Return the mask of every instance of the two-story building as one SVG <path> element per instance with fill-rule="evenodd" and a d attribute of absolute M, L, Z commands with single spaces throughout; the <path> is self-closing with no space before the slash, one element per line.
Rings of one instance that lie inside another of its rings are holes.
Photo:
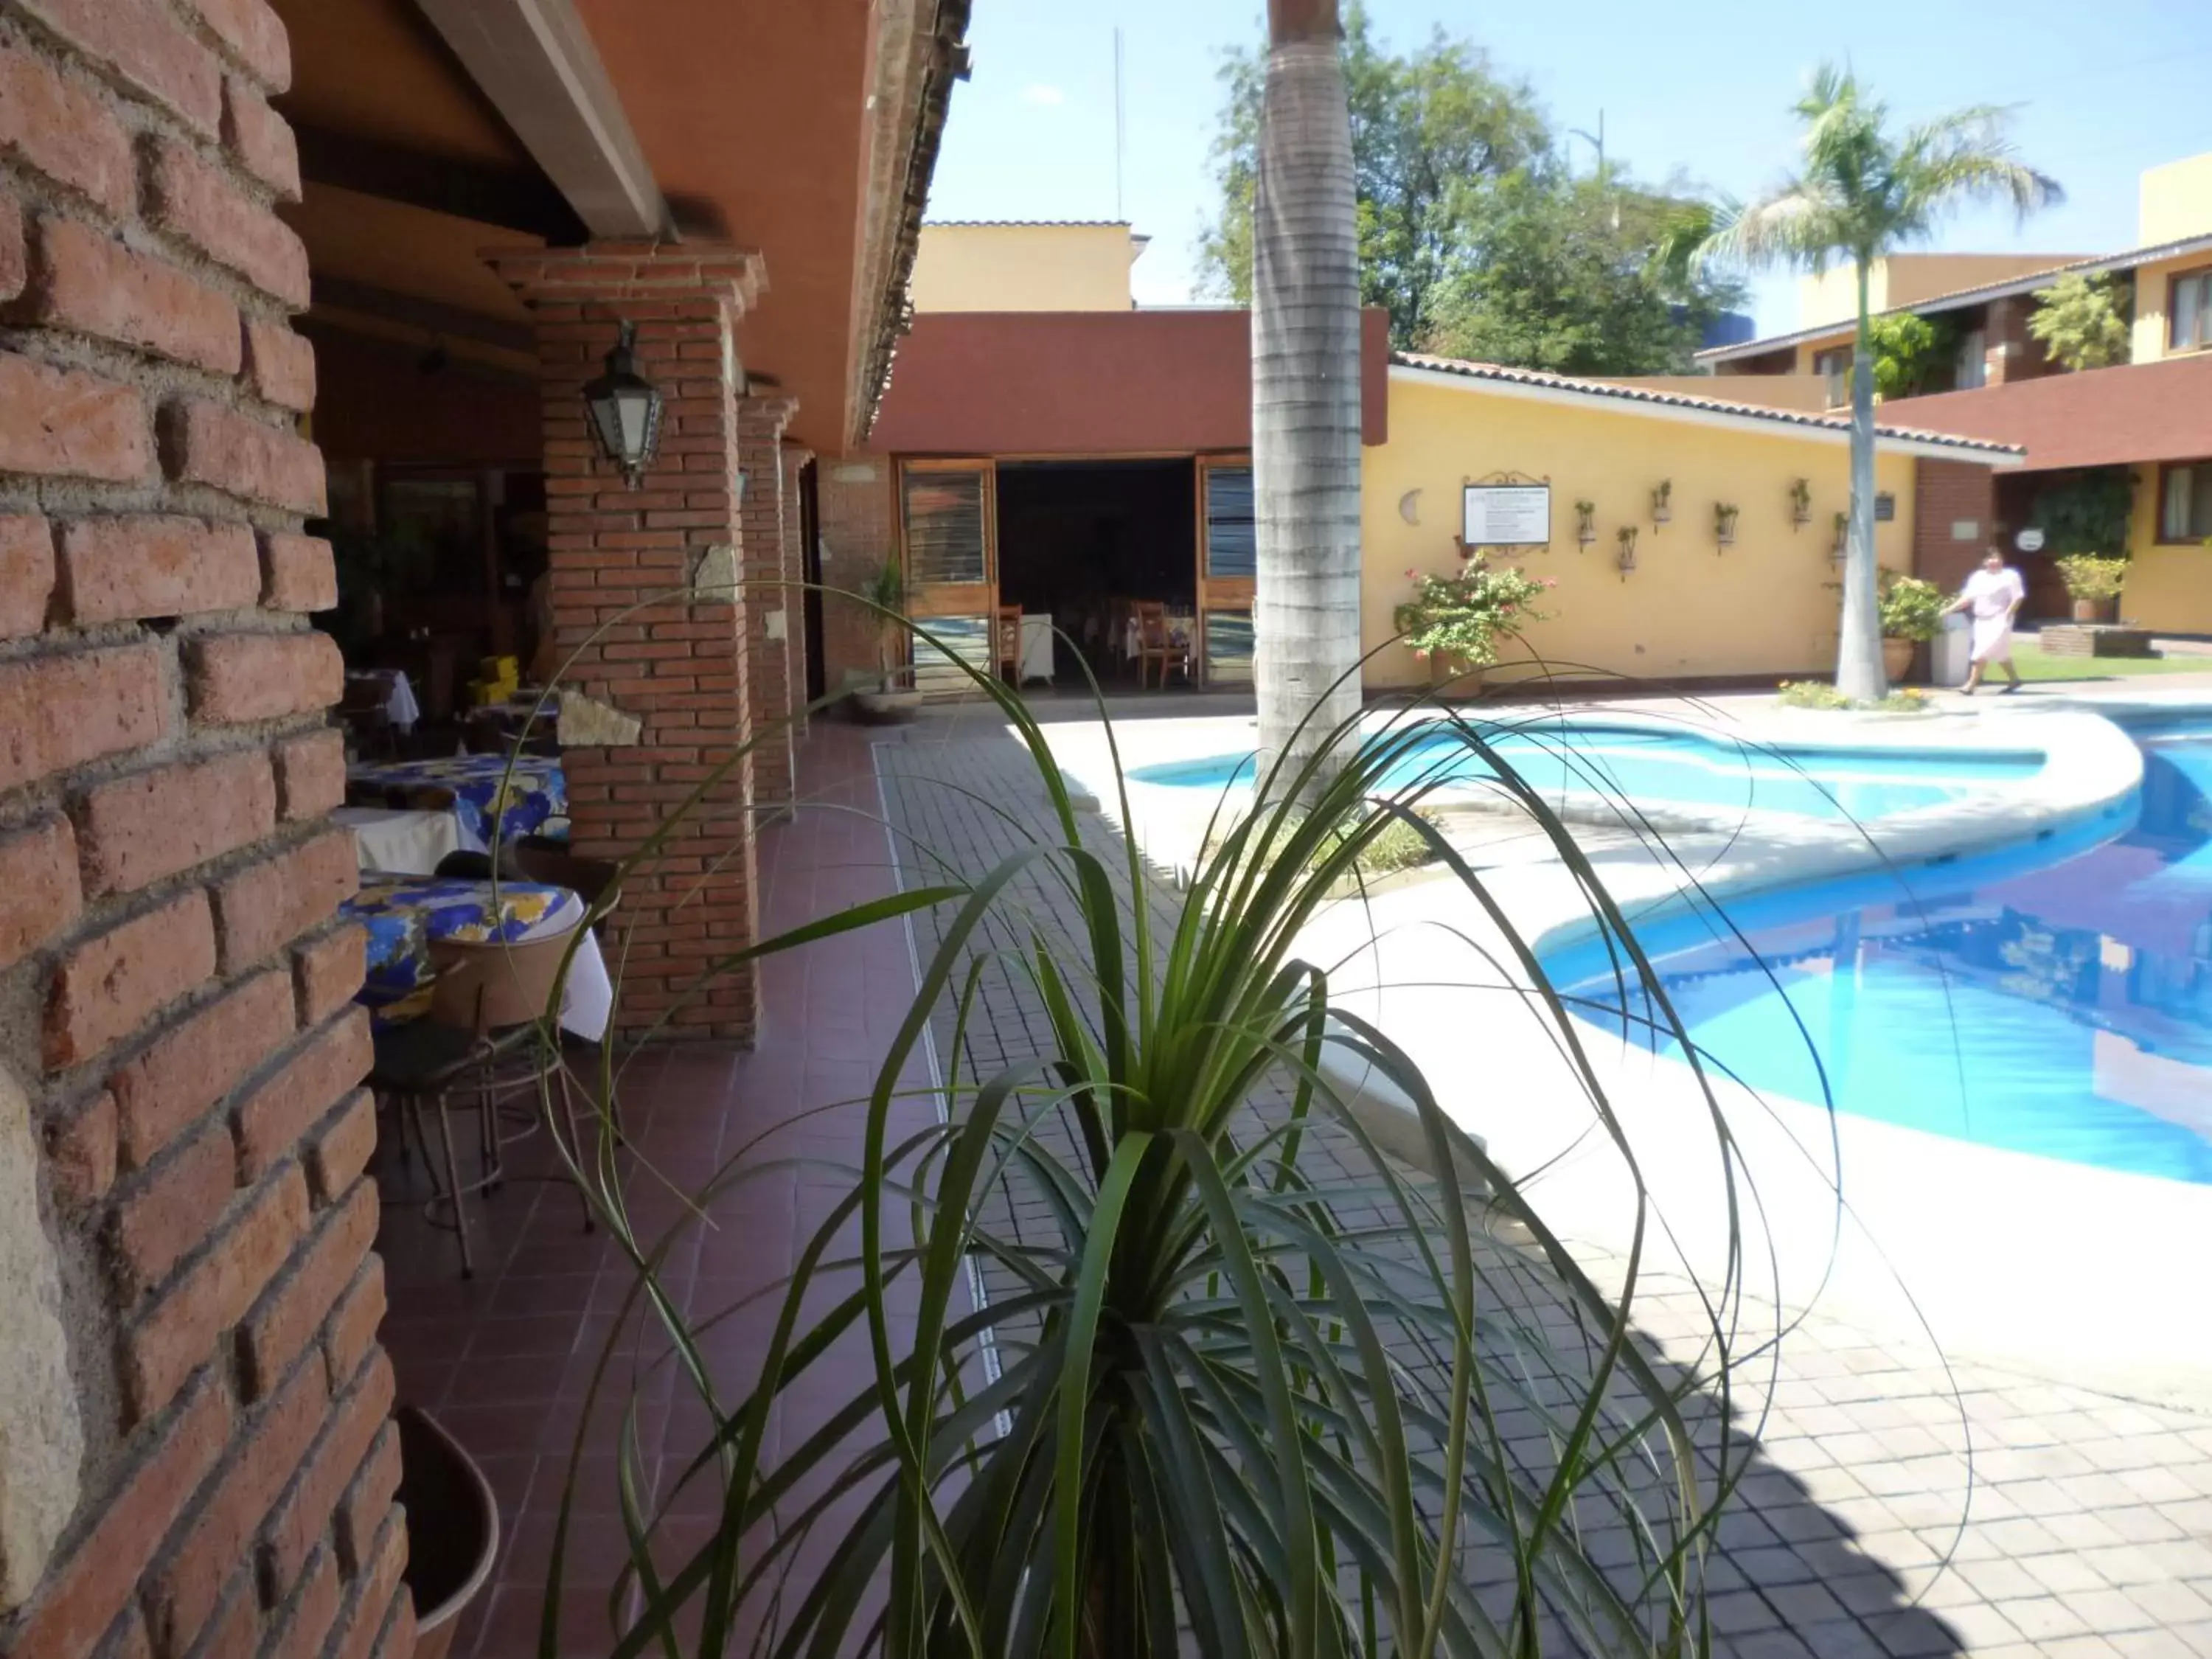
<path fill-rule="evenodd" d="M 2077 544 L 2082 525 L 2112 524 L 2096 551 L 2128 554 L 2135 563 L 2122 606 L 2128 618 L 2160 632 L 2212 633 L 2212 153 L 2151 168 L 2141 177 L 2137 245 L 2098 256 L 1916 254 L 1891 256 L 1869 273 L 1877 314 L 1910 313 L 1942 323 L 1955 346 L 1916 397 L 1886 400 L 1901 424 L 2019 445 L 2027 451 L 2026 466 L 2003 476 L 1981 472 L 1954 480 L 1953 495 L 1990 489 L 1983 510 L 1959 512 L 1994 524 L 2031 579 L 2031 614 L 2057 614 L 2065 599 L 2051 558 Z M 1833 409 L 1845 404 L 1854 327 L 1855 272 L 1847 265 L 1802 283 L 1798 331 L 1707 350 L 1699 356 L 1718 378 L 1785 377 Z M 2119 285 L 2131 317 L 2126 362 L 2073 373 L 2052 358 L 2027 327 L 2045 293 L 2068 274 L 2109 277 Z M 1946 580 L 1962 574 L 1975 550 L 1961 545 L 1955 562 L 1927 572 Z M 2045 532 L 2034 552 L 2019 547 L 2021 531 Z"/>

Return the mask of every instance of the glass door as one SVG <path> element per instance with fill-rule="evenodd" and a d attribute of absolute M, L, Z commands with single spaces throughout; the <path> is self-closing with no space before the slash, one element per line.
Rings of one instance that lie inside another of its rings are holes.
<path fill-rule="evenodd" d="M 996 604 L 995 477 L 993 462 L 987 460 L 902 461 L 899 465 L 900 522 L 908 614 L 936 637 L 937 643 L 915 639 L 915 684 L 926 696 L 969 695 L 974 684 L 957 665 L 957 658 L 987 674 L 992 671 L 992 626 Z"/>
<path fill-rule="evenodd" d="M 1252 680 L 1253 611 L 1256 570 L 1256 542 L 1251 465 L 1248 456 L 1197 459 L 1199 661 L 1202 683 L 1208 685 L 1248 685 Z"/>

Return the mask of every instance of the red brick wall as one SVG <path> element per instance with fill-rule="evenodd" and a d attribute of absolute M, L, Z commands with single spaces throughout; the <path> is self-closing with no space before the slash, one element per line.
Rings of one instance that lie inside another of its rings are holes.
<path fill-rule="evenodd" d="M 46 1152 L 36 1218 L 54 1247 L 85 1448 L 76 1507 L 28 1599 L 0 1618 L 0 1651 L 45 1659 L 105 1655 L 408 1650 L 413 1613 L 397 1577 L 405 1538 L 392 1496 L 391 1370 L 373 1335 L 383 1306 L 375 1188 L 362 1170 L 374 1139 L 365 1014 L 349 1000 L 362 975 L 361 935 L 333 915 L 356 880 L 349 837 L 325 821 L 343 789 L 343 753 L 323 712 L 341 688 L 337 651 L 301 614 L 331 598 L 330 550 L 294 532 L 325 505 L 322 460 L 297 428 L 313 399 L 313 356 L 288 320 L 308 298 L 305 250 L 271 210 L 299 188 L 291 135 L 265 101 L 289 76 L 285 28 L 264 0 L 20 0 L 0 15 L 0 1063 L 27 1095 Z"/>
<path fill-rule="evenodd" d="M 1913 542 L 1915 574 L 1949 591 L 1960 586 L 1990 544 L 1996 530 L 1993 473 L 1984 465 L 1923 458 L 1916 461 Z M 1969 524 L 1976 527 L 1972 537 L 1960 539 L 1954 532 Z"/>
<path fill-rule="evenodd" d="M 739 402 L 740 461 L 746 477 L 742 530 L 742 575 L 747 585 L 744 600 L 749 714 L 758 743 L 752 758 L 756 799 L 769 811 L 793 799 L 795 773 L 795 732 L 789 720 L 793 682 L 788 641 L 799 616 L 793 595 L 782 591 L 787 487 L 781 466 L 781 434 L 797 406 L 794 399 L 749 398 Z"/>
<path fill-rule="evenodd" d="M 800 585 L 805 580 L 803 514 L 799 494 L 803 470 L 813 459 L 811 451 L 786 444 L 780 456 L 784 489 L 782 574 L 787 586 L 788 672 L 796 736 L 805 738 L 808 729 L 807 704 L 808 668 L 805 593 Z"/>
<path fill-rule="evenodd" d="M 893 464 L 888 458 L 823 459 L 817 462 L 823 583 L 830 590 L 855 586 L 894 550 Z M 839 602 L 833 593 L 825 593 L 823 606 L 823 654 L 826 689 L 835 693 L 850 675 L 864 675 L 872 684 L 878 673 L 878 631 L 872 615 L 852 605 Z"/>
<path fill-rule="evenodd" d="M 656 1026 L 669 1035 L 750 1039 L 757 1022 L 757 986 L 748 969 L 702 979 L 711 961 L 755 939 L 757 916 L 752 762 L 738 752 L 749 738 L 746 595 L 723 588 L 695 599 L 689 592 L 698 563 L 719 548 L 743 548 L 737 485 L 741 425 L 731 378 L 732 325 L 759 277 L 755 257 L 707 246 L 605 242 L 586 247 L 498 256 L 493 262 L 533 309 L 541 365 L 552 607 L 562 656 L 577 650 L 570 687 L 643 721 L 636 745 L 565 748 L 574 848 L 582 856 L 621 858 L 635 850 L 697 787 L 715 781 L 649 866 L 632 872 L 614 921 L 622 968 L 618 1024 L 633 1032 Z M 658 455 L 634 490 L 600 458 L 588 433 L 581 386 L 599 372 L 624 319 L 637 325 L 637 367 L 667 395 Z"/>

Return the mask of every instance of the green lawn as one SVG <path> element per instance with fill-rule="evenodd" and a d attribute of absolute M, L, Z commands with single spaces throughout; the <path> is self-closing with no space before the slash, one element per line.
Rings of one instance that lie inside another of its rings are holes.
<path fill-rule="evenodd" d="M 2069 657 L 2047 655 L 2039 647 L 2021 641 L 2014 642 L 2014 662 L 2024 679 L 2033 682 L 2089 681 L 2117 678 L 2184 672 L 2212 673 L 2212 656 L 2174 656 L 2148 659 Z M 2002 682 L 2002 670 L 1996 670 L 1988 678 Z"/>

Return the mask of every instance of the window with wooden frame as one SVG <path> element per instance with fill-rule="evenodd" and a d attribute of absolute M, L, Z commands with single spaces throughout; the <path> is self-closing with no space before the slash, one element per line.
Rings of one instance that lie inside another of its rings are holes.
<path fill-rule="evenodd" d="M 2168 465 L 2162 468 L 2160 478 L 2158 542 L 2169 544 L 2200 544 L 2212 538 L 2212 459 Z"/>
<path fill-rule="evenodd" d="M 1249 684 L 1252 677 L 1253 613 L 1256 572 L 1256 532 L 1252 472 L 1249 456 L 1201 457 L 1197 460 L 1199 529 L 1200 671 L 1206 684 Z"/>
<path fill-rule="evenodd" d="M 965 695 L 975 688 L 958 664 L 961 660 L 989 672 L 993 623 L 997 602 L 995 471 L 991 460 L 900 461 L 898 477 L 901 539 L 908 612 L 930 637 L 914 641 L 915 684 L 927 696 Z"/>
<path fill-rule="evenodd" d="M 2168 349 L 2177 352 L 2188 352 L 2212 347 L 2212 267 L 2176 275 L 2169 282 Z"/>
<path fill-rule="evenodd" d="M 1853 352 L 1851 348 L 1847 346 L 1816 352 L 1812 360 L 1813 371 L 1825 380 L 1826 406 L 1831 409 L 1841 408 L 1850 401 L 1850 373 Z"/>

